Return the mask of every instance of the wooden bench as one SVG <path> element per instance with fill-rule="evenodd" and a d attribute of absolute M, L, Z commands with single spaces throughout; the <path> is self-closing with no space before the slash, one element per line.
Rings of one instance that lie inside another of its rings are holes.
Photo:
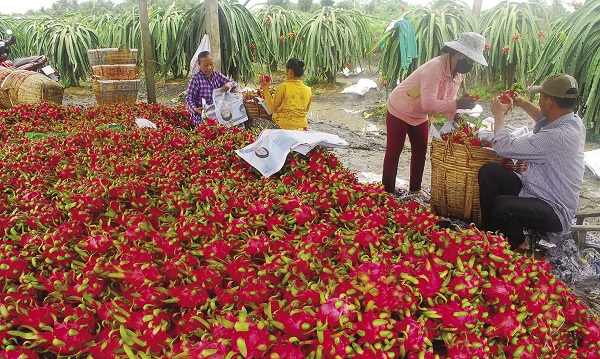
<path fill-rule="evenodd" d="M 584 225 L 583 223 L 586 218 L 593 217 L 600 217 L 600 210 L 590 210 L 578 212 L 575 216 L 576 220 L 576 224 L 571 227 L 571 232 L 573 232 L 573 237 L 577 245 L 580 250 L 586 247 L 591 247 L 595 248 L 600 249 L 600 246 L 592 244 L 586 244 L 585 240 L 587 232 L 596 231 L 600 231 L 600 225 Z"/>
<path fill-rule="evenodd" d="M 592 244 L 586 244 L 585 241 L 588 232 L 600 232 L 600 225 L 584 225 L 583 223 L 586 218 L 595 217 L 600 217 L 600 210 L 584 210 L 579 212 L 575 216 L 576 224 L 571 226 L 570 230 L 573 234 L 573 238 L 579 250 L 581 250 L 587 247 L 594 248 L 600 250 L 600 245 Z M 541 246 L 537 243 L 542 239 L 549 241 L 546 233 L 535 231 L 529 231 L 529 234 L 533 243 L 529 243 L 529 255 L 535 255 L 536 248 L 547 249 L 545 246 Z"/>

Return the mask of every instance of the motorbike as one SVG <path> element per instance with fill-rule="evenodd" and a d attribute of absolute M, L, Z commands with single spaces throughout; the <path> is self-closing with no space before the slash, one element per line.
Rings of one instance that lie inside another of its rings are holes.
<path fill-rule="evenodd" d="M 47 64 L 48 58 L 46 55 L 39 55 L 22 58 L 17 58 L 13 61 L 9 60 L 10 47 L 16 43 L 16 37 L 13 35 L 11 30 L 5 30 L 8 37 L 7 39 L 0 39 L 0 67 L 32 71 L 41 73 L 55 81 L 59 81 L 59 72 Z"/>

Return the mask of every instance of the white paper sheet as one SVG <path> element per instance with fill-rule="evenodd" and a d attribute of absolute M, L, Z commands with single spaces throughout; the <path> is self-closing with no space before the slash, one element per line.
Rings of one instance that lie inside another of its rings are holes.
<path fill-rule="evenodd" d="M 274 129 L 264 129 L 255 142 L 235 152 L 247 162 L 259 171 L 263 176 L 268 177 L 277 172 L 282 168 L 285 163 L 286 158 L 290 150 L 301 153 L 305 155 L 317 146 L 333 148 L 344 148 L 349 146 L 348 142 L 336 135 L 327 133 Z"/>

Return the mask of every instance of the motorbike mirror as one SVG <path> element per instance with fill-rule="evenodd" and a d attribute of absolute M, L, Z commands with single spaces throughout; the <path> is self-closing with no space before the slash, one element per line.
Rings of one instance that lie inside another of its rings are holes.
<path fill-rule="evenodd" d="M 8 35 L 12 35 L 12 30 L 8 29 L 6 31 L 7 36 Z"/>

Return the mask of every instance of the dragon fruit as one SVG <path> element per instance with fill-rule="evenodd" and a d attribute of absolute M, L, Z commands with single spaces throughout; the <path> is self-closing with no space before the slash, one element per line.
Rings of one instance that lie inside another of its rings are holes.
<path fill-rule="evenodd" d="M 486 331 L 486 336 L 490 338 L 497 337 L 509 341 L 518 334 L 525 331 L 521 323 L 524 318 L 523 313 L 517 313 L 516 309 L 511 306 L 507 308 L 503 307 L 496 313 L 491 314 L 485 319 L 486 323 L 490 325 Z"/>
<path fill-rule="evenodd" d="M 13 346 L 11 347 L 7 347 L 0 351 L 0 357 L 7 359 L 25 359 L 23 358 L 32 359 L 40 359 L 38 353 L 32 350 L 28 349 L 18 348 Z M 103 358 L 97 357 L 101 359 Z"/>
<path fill-rule="evenodd" d="M 288 312 L 281 310 L 275 313 L 274 318 L 277 322 L 281 323 L 281 329 L 288 337 L 295 337 L 301 340 L 308 339 L 316 325 L 316 319 L 314 315 L 306 311 L 301 311 L 295 310 Z"/>
<path fill-rule="evenodd" d="M 302 351 L 295 345 L 289 342 L 277 344 L 270 350 L 269 358 L 276 359 L 302 359 L 306 358 Z"/>
<path fill-rule="evenodd" d="M 0 276 L 5 280 L 0 288 L 0 357 L 114 357 L 293 358 L 419 359 L 474 357 L 597 357 L 600 328 L 567 286 L 551 274 L 549 264 L 513 253 L 501 235 L 483 232 L 474 227 L 459 232 L 437 228 L 439 217 L 416 202 L 400 202 L 377 185 L 359 183 L 331 152 L 316 147 L 306 155 L 291 152 L 281 172 L 268 178 L 261 177 L 233 151 L 257 140 L 258 133 L 220 125 L 214 118 L 192 130 L 186 108 L 144 104 L 87 108 L 65 108 L 44 103 L 0 111 L 0 163 Z M 39 128 L 69 135 L 34 139 L 22 136 Z M 138 129 L 130 125 L 134 118 L 146 118 L 156 123 L 158 129 Z M 117 122 L 123 130 L 107 127 Z"/>
<path fill-rule="evenodd" d="M 323 323 L 327 323 L 331 329 L 342 324 L 342 319 L 353 321 L 356 315 L 353 311 L 354 305 L 350 303 L 349 298 L 337 298 L 333 297 L 326 300 L 319 308 L 317 314 L 317 320 Z"/>

